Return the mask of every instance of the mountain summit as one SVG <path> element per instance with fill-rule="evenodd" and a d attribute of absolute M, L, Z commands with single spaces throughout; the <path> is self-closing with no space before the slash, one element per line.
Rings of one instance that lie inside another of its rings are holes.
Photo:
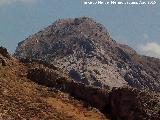
<path fill-rule="evenodd" d="M 47 27 L 35 34 L 30 36 L 26 39 L 18 44 L 15 54 L 16 57 L 20 59 L 23 58 L 28 58 L 42 60 L 46 61 L 68 72 L 69 76 L 73 78 L 76 81 L 89 85 L 102 88 L 127 86 L 128 85 L 140 89 L 144 89 L 156 91 L 160 91 L 160 60 L 155 58 L 148 57 L 142 56 L 138 54 L 131 48 L 126 45 L 119 44 L 111 38 L 106 28 L 102 25 L 96 22 L 92 19 L 87 17 L 80 17 L 82 18 L 68 19 L 62 19 L 58 20 L 51 25 Z"/>

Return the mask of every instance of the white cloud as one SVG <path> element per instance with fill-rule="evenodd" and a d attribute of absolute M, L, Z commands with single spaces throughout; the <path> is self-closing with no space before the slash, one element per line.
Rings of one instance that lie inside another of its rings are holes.
<path fill-rule="evenodd" d="M 143 45 L 140 45 L 139 48 L 142 53 L 149 56 L 160 58 L 160 44 L 154 42 L 150 42 Z"/>
<path fill-rule="evenodd" d="M 16 2 L 28 3 L 32 3 L 36 1 L 37 0 L 0 0 L 0 5 L 9 4 Z"/>

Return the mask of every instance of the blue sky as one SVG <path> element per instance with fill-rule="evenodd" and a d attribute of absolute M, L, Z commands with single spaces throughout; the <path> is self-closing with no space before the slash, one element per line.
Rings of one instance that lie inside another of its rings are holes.
<path fill-rule="evenodd" d="M 127 44 L 142 54 L 148 55 L 160 58 L 160 2 L 157 0 L 155 5 L 84 5 L 82 1 L 90 1 L 88 0 L 0 0 L 0 45 L 2 45 L 9 49 L 9 51 L 13 53 L 17 45 L 17 43 L 23 40 L 30 35 L 49 25 L 59 18 L 66 18 L 73 17 L 88 16 L 94 18 L 98 22 L 102 23 L 108 30 L 113 39 L 121 43 Z M 139 1 L 137 0 L 113 0 L 116 1 L 129 1 L 127 2 L 134 1 Z M 112 1 L 110 0 L 101 0 L 104 1 Z M 143 1 L 148 1 L 146 0 L 140 0 Z M 89 0 L 92 1 L 96 0 Z"/>

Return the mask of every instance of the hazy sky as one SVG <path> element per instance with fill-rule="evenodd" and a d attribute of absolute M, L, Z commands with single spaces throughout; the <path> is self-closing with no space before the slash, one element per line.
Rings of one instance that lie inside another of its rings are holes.
<path fill-rule="evenodd" d="M 94 18 L 98 22 L 102 23 L 106 27 L 113 39 L 122 43 L 128 44 L 137 51 L 147 55 L 155 56 L 160 58 L 160 1 L 156 0 L 154 1 L 158 2 L 154 5 L 84 5 L 82 1 L 88 1 L 90 0 L 0 0 L 0 44 L 8 48 L 10 52 L 14 52 L 18 42 L 23 40 L 30 35 L 49 25 L 59 18 L 66 18 L 73 17 L 88 16 Z M 116 1 L 123 1 L 121 2 L 128 1 L 128 2 L 135 1 L 139 1 L 137 0 L 113 0 Z M 100 0 L 102 1 L 106 1 L 110 2 L 112 0 Z M 140 0 L 143 1 L 148 1 L 146 0 Z M 91 1 L 96 1 L 92 0 Z"/>

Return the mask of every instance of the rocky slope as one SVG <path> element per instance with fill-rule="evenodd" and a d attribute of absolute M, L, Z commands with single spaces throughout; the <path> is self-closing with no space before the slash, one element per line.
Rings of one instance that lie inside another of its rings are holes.
<path fill-rule="evenodd" d="M 5 48 L 0 47 L 0 120 L 108 120 L 103 114 L 96 109 L 91 107 L 87 104 L 85 102 L 79 101 L 74 98 L 67 93 L 62 92 L 55 88 L 47 87 L 48 86 L 38 84 L 30 80 L 27 76 L 32 66 L 32 70 L 36 65 L 43 66 L 39 63 L 31 63 L 31 62 L 26 64 L 22 62 L 20 62 L 16 59 L 15 58 L 10 56 Z"/>
<path fill-rule="evenodd" d="M 113 90 L 96 88 L 92 86 L 88 86 L 84 84 L 75 81 L 65 74 L 62 75 L 63 72 L 59 71 L 57 68 L 53 68 L 53 67 L 47 64 L 39 65 L 35 65 L 35 63 L 33 67 L 33 63 L 27 75 L 29 79 L 39 84 L 52 87 L 68 93 L 76 98 L 84 101 L 88 103 L 92 106 L 98 109 L 107 116 L 108 116 L 113 120 L 158 120 L 160 116 L 160 103 L 159 98 L 160 96 L 157 94 L 152 92 L 142 91 L 128 87 L 116 88 L 111 89 Z"/>
<path fill-rule="evenodd" d="M 112 120 L 159 120 L 160 114 L 160 103 L 158 94 L 142 91 L 135 89 L 127 87 L 122 88 L 106 89 L 102 89 L 80 83 L 75 81 L 69 77 L 67 73 L 63 72 L 62 69 L 58 68 L 51 64 L 44 61 L 27 59 L 21 59 L 20 61 L 12 57 L 7 53 L 6 49 L 0 47 L 0 106 L 0 119 L 5 120 L 17 120 L 21 119 L 34 120 L 94 120 L 108 120 L 109 117 Z"/>
<path fill-rule="evenodd" d="M 16 58 L 29 58 L 47 61 L 48 62 L 68 72 L 69 75 L 75 80 L 82 83 L 102 88 L 115 87 L 120 87 L 128 85 L 140 89 L 145 89 L 155 91 L 160 91 L 160 60 L 155 58 L 145 57 L 138 54 L 131 48 L 126 45 L 122 45 L 117 43 L 112 39 L 107 31 L 104 26 L 87 17 L 81 17 L 83 18 L 67 19 L 61 19 L 55 22 L 51 25 L 35 34 L 30 36 L 26 39 L 18 44 L 15 54 Z"/>

